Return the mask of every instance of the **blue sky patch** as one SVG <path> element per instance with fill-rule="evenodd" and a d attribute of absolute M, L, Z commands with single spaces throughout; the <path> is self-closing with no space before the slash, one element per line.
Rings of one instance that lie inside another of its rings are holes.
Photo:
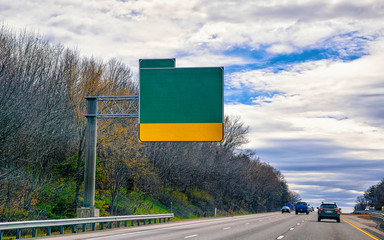
<path fill-rule="evenodd" d="M 279 54 L 266 51 L 273 45 L 271 44 L 262 45 L 256 49 L 250 46 L 245 45 L 239 46 L 235 46 L 223 52 L 225 56 L 239 57 L 248 60 L 252 64 L 242 65 L 238 65 L 234 64 L 226 68 L 226 73 L 238 72 L 240 69 L 244 71 L 254 70 L 267 68 L 276 73 L 280 71 L 288 70 L 293 64 L 298 64 L 309 61 L 316 61 L 328 59 L 336 61 L 351 61 L 368 54 L 368 42 L 372 41 L 374 37 L 358 36 L 358 32 L 353 32 L 335 36 L 315 45 L 306 47 L 291 53 L 285 53 Z"/>

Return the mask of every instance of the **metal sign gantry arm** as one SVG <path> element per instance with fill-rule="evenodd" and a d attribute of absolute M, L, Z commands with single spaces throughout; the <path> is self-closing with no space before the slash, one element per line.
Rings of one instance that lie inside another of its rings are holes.
<path fill-rule="evenodd" d="M 96 162 L 97 125 L 97 118 L 138 118 L 139 96 L 93 96 L 84 98 L 87 100 L 87 114 L 83 115 L 87 118 L 86 125 L 86 136 L 84 180 L 84 200 L 83 207 L 94 208 L 95 190 Z"/>

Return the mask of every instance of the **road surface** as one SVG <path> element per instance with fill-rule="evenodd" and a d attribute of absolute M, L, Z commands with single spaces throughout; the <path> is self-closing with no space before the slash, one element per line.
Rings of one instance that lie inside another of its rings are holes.
<path fill-rule="evenodd" d="M 224 240 L 273 240 L 277 239 L 292 240 L 303 240 L 307 239 L 316 240 L 327 240 L 331 239 L 340 240 L 363 240 L 382 239 L 383 236 L 376 232 L 370 231 L 358 222 L 356 216 L 343 215 L 340 224 L 333 220 L 327 220 L 317 221 L 317 213 L 313 212 L 308 215 L 304 214 L 299 215 L 276 212 L 277 213 L 271 213 L 229 217 L 199 219 L 148 225 L 136 227 L 132 227 L 99 231 L 47 237 L 39 239 L 71 239 L 120 240 L 132 239 L 139 240 L 213 240 L 217 239 Z"/>

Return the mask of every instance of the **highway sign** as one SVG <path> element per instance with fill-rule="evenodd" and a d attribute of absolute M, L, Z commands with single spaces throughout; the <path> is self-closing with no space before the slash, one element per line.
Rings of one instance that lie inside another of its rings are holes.
<path fill-rule="evenodd" d="M 152 60 L 140 60 L 140 86 L 139 135 L 140 141 L 223 141 L 223 67 L 189 68 L 175 68 L 170 59 L 154 59 Z"/>

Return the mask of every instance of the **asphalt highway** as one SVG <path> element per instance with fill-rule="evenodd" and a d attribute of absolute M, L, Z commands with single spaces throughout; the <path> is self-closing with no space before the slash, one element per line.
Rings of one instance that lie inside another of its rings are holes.
<path fill-rule="evenodd" d="M 353 218 L 345 217 L 339 224 L 334 220 L 327 220 L 317 221 L 317 213 L 313 212 L 308 215 L 304 214 L 299 215 L 276 212 L 277 213 L 270 213 L 228 217 L 198 219 L 140 226 L 99 231 L 47 237 L 42 239 L 83 239 L 106 240 L 124 240 L 128 239 L 143 240 L 183 240 L 187 239 L 192 240 L 213 240 L 217 239 L 224 240 L 269 240 L 282 239 L 287 240 L 300 239 L 327 240 L 331 239 L 340 240 L 363 240 L 382 239 L 358 227 Z"/>

